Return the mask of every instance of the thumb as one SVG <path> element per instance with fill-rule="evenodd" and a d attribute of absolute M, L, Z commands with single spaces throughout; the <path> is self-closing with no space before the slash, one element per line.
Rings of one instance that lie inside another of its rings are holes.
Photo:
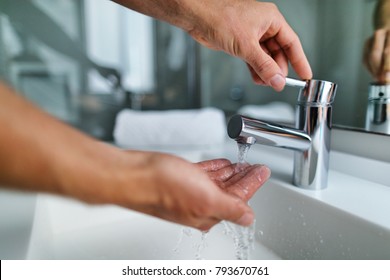
<path fill-rule="evenodd" d="M 282 91 L 285 85 L 285 78 L 281 69 L 274 59 L 262 49 L 258 43 L 257 51 L 252 53 L 247 60 L 247 62 L 253 70 L 266 85 L 273 87 L 277 91 Z"/>

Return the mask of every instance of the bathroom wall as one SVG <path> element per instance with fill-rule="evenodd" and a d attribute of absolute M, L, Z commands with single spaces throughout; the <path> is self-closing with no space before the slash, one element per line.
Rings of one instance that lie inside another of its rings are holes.
<path fill-rule="evenodd" d="M 138 103 L 137 109 L 161 109 L 194 108 L 201 106 L 212 106 L 220 108 L 231 114 L 245 104 L 254 104 L 263 105 L 275 101 L 282 101 L 294 106 L 297 95 L 297 90 L 288 88 L 281 93 L 274 93 L 272 89 L 255 85 L 252 81 L 245 63 L 224 53 L 210 50 L 198 45 L 183 31 L 164 23 L 158 22 L 123 8 L 107 0 L 36 0 L 31 1 L 63 29 L 94 62 L 114 68 L 122 74 L 125 89 L 142 95 L 132 95 L 132 104 Z M 367 88 L 370 79 L 361 62 L 363 43 L 371 31 L 371 16 L 375 1 L 359 0 L 288 0 L 275 0 L 283 15 L 299 36 L 314 72 L 315 78 L 333 81 L 340 85 L 334 106 L 334 124 L 357 126 L 364 123 Z M 94 120 L 92 116 L 103 115 L 108 109 L 110 117 L 107 122 L 111 122 L 116 111 L 128 105 L 112 97 L 109 83 L 94 71 L 89 70 L 79 61 L 65 56 L 33 38 L 27 37 L 27 50 L 37 54 L 49 71 L 50 79 L 36 79 L 21 91 L 35 89 L 38 103 L 44 101 L 48 111 L 70 122 L 81 119 Z M 7 76 L 13 58 L 22 52 L 24 46 L 8 16 L 0 13 L 0 72 Z M 68 109 L 74 106 L 72 96 L 101 94 L 92 102 L 88 101 L 87 113 L 76 106 L 76 111 Z M 292 69 L 289 75 L 296 78 Z M 94 132 L 103 128 L 93 128 Z M 103 135 L 93 132 L 95 136 Z"/>
<path fill-rule="evenodd" d="M 69 111 L 70 93 L 81 90 L 83 70 L 79 62 L 66 56 L 62 52 L 49 47 L 50 43 L 55 42 L 62 46 L 66 36 L 81 45 L 83 36 L 81 27 L 82 22 L 79 16 L 81 2 L 61 0 L 57 1 L 40 0 L 16 2 L 9 0 L 1 0 L 4 5 L 0 6 L 0 59 L 1 63 L 0 75 L 7 80 L 25 96 L 36 103 L 40 104 L 46 111 L 66 121 L 72 122 L 75 116 Z M 62 32 L 53 32 L 56 26 Z"/>

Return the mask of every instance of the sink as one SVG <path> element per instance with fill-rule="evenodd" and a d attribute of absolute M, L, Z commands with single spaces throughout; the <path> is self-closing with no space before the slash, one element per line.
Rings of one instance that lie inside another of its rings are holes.
<path fill-rule="evenodd" d="M 256 223 L 252 230 L 254 238 L 253 248 L 250 252 L 250 259 L 390 259 L 390 220 L 387 215 L 390 211 L 390 187 L 339 171 L 333 163 L 332 159 L 348 160 L 347 155 L 331 154 L 331 168 L 328 188 L 321 191 L 302 190 L 292 186 L 292 152 L 256 145 L 251 148 L 247 160 L 251 163 L 265 163 L 272 169 L 272 176 L 250 201 L 256 215 Z M 237 250 L 231 224 L 222 223 L 214 227 L 206 234 L 197 230 L 168 222 L 119 207 L 89 205 L 69 199 L 44 194 L 34 195 L 34 201 L 27 205 L 21 200 L 11 206 L 20 211 L 27 206 L 25 217 L 21 219 L 25 224 L 23 241 L 25 245 L 17 254 L 10 249 L 1 258 L 56 259 L 237 259 Z M 233 141 L 228 141 L 223 149 L 212 151 L 182 153 L 187 159 L 196 161 L 210 158 L 225 157 L 235 161 L 237 149 Z M 5 235 L 1 232 L 0 252 L 7 240 L 12 243 L 11 234 Z M 10 205 L 0 204 L 0 213 L 10 213 Z M 364 159 L 358 163 L 354 157 L 355 164 L 365 164 Z M 241 227 L 233 226 L 233 230 L 241 231 Z M 2 229 L 4 221 L 0 219 Z"/>
<path fill-rule="evenodd" d="M 321 201 L 321 197 L 317 198 L 312 194 L 308 197 L 282 181 L 272 180 L 256 195 L 252 204 L 256 212 L 257 228 L 262 234 L 258 236 L 258 241 L 266 247 L 272 248 L 273 252 L 284 259 L 390 259 L 390 229 L 385 227 L 381 226 Z M 338 187 L 335 180 L 338 175 L 330 177 L 331 187 Z"/>
<path fill-rule="evenodd" d="M 36 195 L 32 194 L 14 191 L 10 191 L 0 188 L 0 259 L 25 259 L 28 248 L 33 224 L 35 207 L 36 207 Z"/>
<path fill-rule="evenodd" d="M 42 195 L 38 197 L 34 226 L 31 237 L 27 258 L 32 259 L 235 259 L 236 251 L 232 236 L 226 233 L 227 229 L 224 224 L 219 224 L 206 234 L 197 230 L 168 222 L 132 211 L 113 206 L 91 206 L 67 199 L 52 196 Z M 255 248 L 251 252 L 252 258 L 261 259 L 279 259 L 279 257 L 259 242 L 254 243 Z"/>

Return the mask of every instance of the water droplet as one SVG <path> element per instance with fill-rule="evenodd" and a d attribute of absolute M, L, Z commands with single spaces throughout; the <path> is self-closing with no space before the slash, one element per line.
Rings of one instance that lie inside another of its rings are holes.
<path fill-rule="evenodd" d="M 192 229 L 188 228 L 184 228 L 182 232 L 187 236 L 190 237 L 192 237 Z"/>

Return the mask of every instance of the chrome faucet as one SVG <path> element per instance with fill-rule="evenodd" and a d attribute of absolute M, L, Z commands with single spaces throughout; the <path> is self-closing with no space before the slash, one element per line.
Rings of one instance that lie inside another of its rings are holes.
<path fill-rule="evenodd" d="M 259 120 L 239 115 L 232 116 L 228 124 L 228 136 L 240 143 L 255 144 L 255 143 L 295 150 L 294 165 L 293 184 L 301 188 L 313 190 L 319 190 L 327 187 L 330 146 L 330 137 L 332 122 L 332 105 L 335 96 L 337 85 L 330 82 L 319 80 L 314 80 L 302 81 L 286 78 L 286 85 L 292 86 L 300 88 L 297 104 L 296 117 L 296 127 L 292 128 L 277 124 Z"/>
<path fill-rule="evenodd" d="M 368 102 L 366 116 L 366 126 L 365 128 L 369 131 L 371 131 L 388 134 L 390 133 L 390 115 L 389 117 L 390 109 L 390 82 L 388 83 L 371 83 L 370 86 Z"/>

